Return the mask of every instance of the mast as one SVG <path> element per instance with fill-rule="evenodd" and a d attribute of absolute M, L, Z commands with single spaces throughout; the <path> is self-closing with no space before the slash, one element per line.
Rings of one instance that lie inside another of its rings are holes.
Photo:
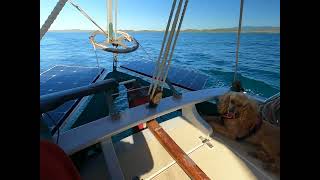
<path fill-rule="evenodd" d="M 112 15 L 113 11 L 112 2 L 114 0 L 107 0 L 107 24 L 108 38 L 108 42 L 112 41 L 114 39 L 113 36 L 113 13 Z"/>
<path fill-rule="evenodd" d="M 118 0 L 115 0 L 115 9 L 114 7 L 115 15 L 115 20 L 114 24 L 115 24 L 114 28 L 115 30 L 114 37 L 116 40 L 117 36 L 117 12 Z"/>

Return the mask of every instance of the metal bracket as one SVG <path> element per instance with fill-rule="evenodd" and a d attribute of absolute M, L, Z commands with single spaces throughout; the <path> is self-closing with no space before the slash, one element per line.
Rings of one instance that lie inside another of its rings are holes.
<path fill-rule="evenodd" d="M 170 89 L 173 93 L 173 97 L 177 98 L 181 98 L 182 97 L 182 93 L 178 92 L 174 87 L 169 79 L 167 77 L 166 82 L 168 85 Z"/>
<path fill-rule="evenodd" d="M 202 142 L 202 143 L 206 144 L 209 148 L 213 148 L 213 146 L 210 142 L 210 140 L 201 136 L 199 138 Z"/>
<path fill-rule="evenodd" d="M 118 58 L 118 54 L 117 53 L 113 53 L 113 71 L 117 71 Z"/>
<path fill-rule="evenodd" d="M 111 119 L 116 120 L 120 119 L 120 113 L 116 108 L 113 102 L 112 92 L 108 91 L 105 92 L 106 98 L 106 99 L 109 111 L 109 116 L 110 114 Z"/>

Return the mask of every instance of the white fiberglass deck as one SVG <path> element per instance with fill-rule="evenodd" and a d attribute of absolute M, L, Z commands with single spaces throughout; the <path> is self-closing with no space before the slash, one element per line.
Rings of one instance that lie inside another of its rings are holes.
<path fill-rule="evenodd" d="M 182 117 L 176 117 L 160 124 L 163 128 L 170 136 L 189 156 L 211 179 L 217 179 L 221 180 L 228 179 L 246 180 L 255 179 L 278 179 L 262 169 L 260 164 L 249 159 L 253 162 L 249 162 L 247 155 L 243 152 L 239 152 L 243 150 L 243 148 L 237 148 L 237 153 L 227 147 L 225 142 L 221 143 L 221 139 L 217 140 L 214 138 L 207 137 L 199 130 L 189 123 Z M 135 177 L 141 179 L 190 179 L 187 175 L 167 152 L 148 129 L 128 137 L 114 144 L 116 154 L 125 179 L 131 180 Z M 207 144 L 203 143 L 200 137 L 210 139 L 209 143 L 213 146 L 211 148 Z M 238 145 L 234 144 L 231 146 L 235 147 Z"/>

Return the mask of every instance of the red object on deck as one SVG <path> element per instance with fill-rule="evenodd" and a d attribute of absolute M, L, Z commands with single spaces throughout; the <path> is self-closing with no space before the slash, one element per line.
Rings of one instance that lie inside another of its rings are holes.
<path fill-rule="evenodd" d="M 79 180 L 81 179 L 79 173 L 71 160 L 61 148 L 57 145 L 48 141 L 44 140 L 40 140 L 40 179 L 43 180 L 59 180 L 57 179 L 66 180 Z"/>
<path fill-rule="evenodd" d="M 133 100 L 129 102 L 129 106 L 130 108 L 135 107 L 140 105 L 145 104 L 149 102 L 149 98 L 148 96 L 144 96 L 146 97 L 134 98 Z M 145 128 L 144 124 L 140 124 L 136 127 L 138 131 L 143 130 Z"/>
<path fill-rule="evenodd" d="M 143 130 L 145 128 L 144 124 L 140 124 L 137 126 L 138 130 Z"/>
<path fill-rule="evenodd" d="M 144 104 L 149 102 L 149 97 L 147 96 L 139 98 L 137 98 L 133 99 L 129 104 L 129 106 L 130 108 Z"/>

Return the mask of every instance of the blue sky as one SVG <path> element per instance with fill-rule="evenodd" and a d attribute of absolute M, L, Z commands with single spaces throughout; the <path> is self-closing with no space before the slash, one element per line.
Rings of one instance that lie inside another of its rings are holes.
<path fill-rule="evenodd" d="M 236 27 L 238 24 L 239 13 L 240 7 L 240 0 L 189 0 L 189 3 L 183 23 L 182 29 L 191 29 L 221 28 Z M 118 29 L 127 29 L 140 30 L 144 29 L 151 30 L 161 30 L 165 29 L 167 21 L 173 0 L 118 0 Z M 244 3 L 243 26 L 280 26 L 280 0 L 245 0 Z M 74 7 L 67 3 L 50 29 L 52 30 L 71 29 L 78 29 L 93 30 L 97 29 L 94 25 L 81 14 Z M 97 22 L 101 26 L 105 28 L 106 26 L 106 0 L 73 0 L 73 2 L 77 4 Z M 59 0 L 40 0 L 40 27 L 44 22 L 58 1 Z"/>

